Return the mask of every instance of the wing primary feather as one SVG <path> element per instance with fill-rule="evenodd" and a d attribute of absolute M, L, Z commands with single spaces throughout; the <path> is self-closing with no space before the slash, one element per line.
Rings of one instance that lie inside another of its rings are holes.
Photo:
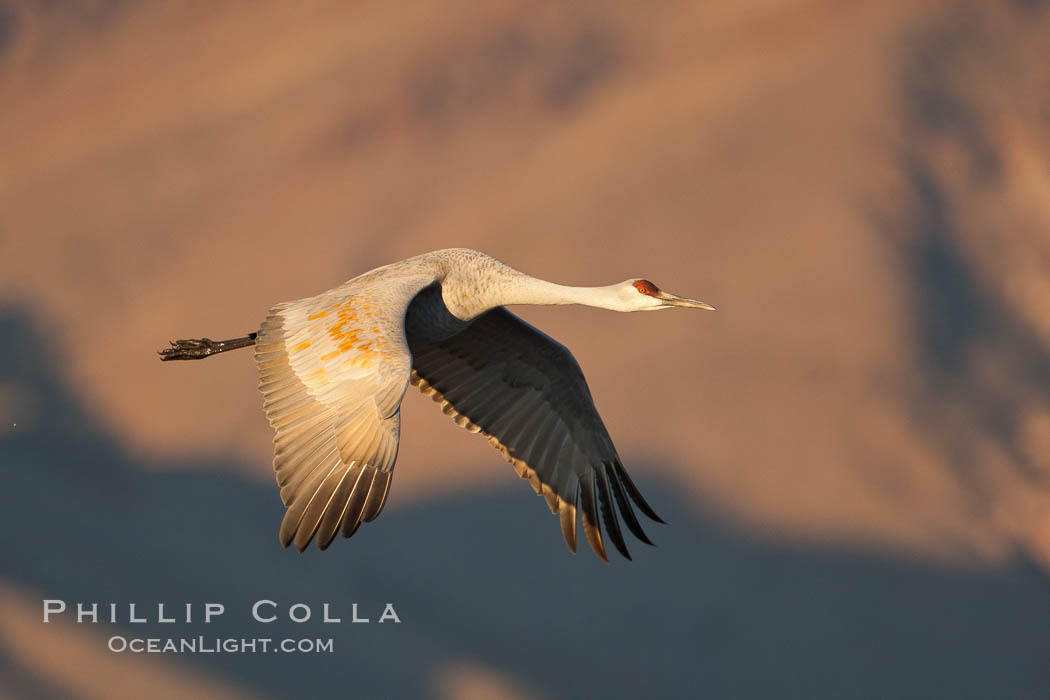
<path fill-rule="evenodd" d="M 326 429 L 317 430 L 312 434 L 303 435 L 298 441 L 280 441 L 275 448 L 275 470 L 278 474 L 278 481 L 283 487 L 288 480 L 287 476 L 282 479 L 280 475 L 294 470 L 295 466 L 309 460 L 313 460 L 326 453 L 317 454 L 320 449 L 333 449 L 337 447 Z"/>
<path fill-rule="evenodd" d="M 376 475 L 370 489 L 362 510 L 361 519 L 362 522 L 369 522 L 375 519 L 381 511 L 389 491 L 392 472 L 387 472 L 377 471 Z"/>
<path fill-rule="evenodd" d="M 351 506 L 352 496 L 357 490 L 362 479 L 368 475 L 367 465 L 354 461 L 354 473 L 348 481 L 348 487 L 342 492 L 340 502 L 342 506 L 339 511 L 337 531 L 342 533 L 344 537 L 349 537 L 352 531 L 348 535 L 346 532 L 349 528 L 346 526 L 347 514 Z M 355 526 L 352 530 L 357 530 Z"/>
<path fill-rule="evenodd" d="M 576 536 L 577 530 L 577 509 L 576 505 L 579 499 L 579 487 L 577 483 L 571 496 L 572 502 L 562 499 L 559 508 L 560 522 L 564 538 L 571 552 L 575 554 L 577 550 L 577 540 Z"/>
<path fill-rule="evenodd" d="M 547 479 L 550 487 L 560 495 L 568 493 L 569 489 L 568 482 L 563 489 L 559 482 L 566 460 L 558 459 L 558 455 L 563 451 L 566 442 L 571 438 L 569 432 L 561 427 L 561 434 L 555 434 L 543 452 L 539 455 L 537 464 L 545 464 L 549 457 L 553 467 Z M 571 479 L 572 474 L 570 469 L 567 473 Z"/>
<path fill-rule="evenodd" d="M 368 417 L 363 413 L 357 413 L 344 419 L 336 430 L 338 448 L 342 454 L 348 454 L 352 448 L 354 455 L 362 461 L 367 462 L 372 455 L 368 452 L 362 449 L 364 440 L 371 440 L 377 430 L 376 426 L 369 422 Z"/>
<path fill-rule="evenodd" d="M 349 537 L 355 532 L 361 521 L 362 510 L 377 472 L 373 466 L 365 464 L 363 473 L 358 481 L 348 502 L 342 519 L 341 532 L 345 537 Z"/>
<path fill-rule="evenodd" d="M 292 498 L 281 524 L 280 531 L 280 540 L 283 546 L 287 547 L 292 541 L 298 529 L 304 513 L 316 492 L 321 482 L 336 466 L 339 462 L 338 452 L 333 451 L 311 471 L 310 476 L 301 484 L 307 488 L 302 494 L 296 492 L 297 497 Z"/>
<path fill-rule="evenodd" d="M 604 562 L 609 563 L 605 550 L 600 528 L 595 492 L 595 481 L 593 471 L 589 471 L 580 481 L 582 518 L 585 534 L 593 550 Z"/>
<path fill-rule="evenodd" d="M 611 464 L 607 463 L 603 465 L 607 475 L 608 479 L 611 483 L 613 492 L 626 525 L 637 538 L 648 545 L 655 546 L 649 539 L 640 524 L 635 514 L 622 485 L 615 472 Z"/>
<path fill-rule="evenodd" d="M 542 430 L 550 421 L 551 415 L 543 410 L 535 410 L 520 421 L 517 437 L 520 442 L 517 451 L 517 456 L 531 465 L 539 465 L 537 458 L 537 451 L 543 451 L 551 440 L 549 431 Z"/>
<path fill-rule="evenodd" d="M 388 436 L 384 435 L 380 439 L 376 450 L 375 463 L 382 474 L 385 470 L 395 462 L 395 457 Z"/>
<path fill-rule="evenodd" d="M 357 481 L 361 474 L 362 468 L 358 463 L 352 462 L 333 494 L 330 505 L 326 510 L 322 519 L 316 535 L 318 548 L 322 550 L 327 548 L 339 532 L 339 526 L 347 503 Z"/>
<path fill-rule="evenodd" d="M 629 494 L 631 498 L 642 512 L 651 519 L 662 524 L 667 524 L 664 520 L 660 518 L 644 499 L 626 471 L 621 462 L 617 459 L 615 463 L 616 472 Z"/>
<path fill-rule="evenodd" d="M 599 503 L 602 517 L 605 522 L 606 529 L 616 548 L 626 559 L 632 560 L 625 543 L 613 503 L 607 476 L 604 469 L 596 469 Z"/>
<path fill-rule="evenodd" d="M 359 528 L 361 524 L 361 520 L 357 520 L 354 524 L 352 528 L 347 532 L 345 528 L 342 529 L 342 533 L 345 539 L 353 536 Z"/>
<path fill-rule="evenodd" d="M 351 453 L 359 457 L 361 461 L 370 464 L 374 464 L 375 449 L 378 445 L 380 428 L 366 421 L 362 421 L 359 426 L 353 426 L 344 434 L 338 436 L 338 444 L 341 454 Z"/>
<path fill-rule="evenodd" d="M 340 461 L 337 465 L 321 483 L 304 512 L 294 540 L 297 548 L 301 552 L 308 546 L 322 522 L 325 514 L 332 506 L 333 498 L 338 487 L 349 472 L 349 468 Z M 317 548 L 324 550 L 328 544 L 320 538 L 316 542 Z"/>
<path fill-rule="evenodd" d="M 323 454 L 316 461 L 313 467 L 308 467 L 296 462 L 282 462 L 277 468 L 277 479 L 281 489 L 280 493 L 284 504 L 289 505 L 294 501 L 302 486 L 310 482 L 321 465 L 328 463 L 333 455 L 338 456 L 337 448 L 329 443 L 325 443 L 316 451 L 304 456 L 311 457 L 318 454 Z"/>
<path fill-rule="evenodd" d="M 559 514 L 559 503 L 560 499 L 556 492 L 548 486 L 542 490 L 542 494 L 552 514 Z"/>
<path fill-rule="evenodd" d="M 519 432 L 514 433 L 514 442 L 518 444 L 513 448 L 507 448 L 510 455 L 524 464 L 527 469 L 518 473 L 523 478 L 528 479 L 538 495 L 541 491 L 541 487 L 538 474 L 533 467 L 528 456 L 531 449 L 536 440 L 542 437 L 532 429 L 542 417 L 536 417 L 529 415 L 525 419 Z"/>

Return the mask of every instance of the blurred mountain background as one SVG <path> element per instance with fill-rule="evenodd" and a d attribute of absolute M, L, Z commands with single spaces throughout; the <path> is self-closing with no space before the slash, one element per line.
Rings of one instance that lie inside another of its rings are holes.
<path fill-rule="evenodd" d="M 334 692 L 411 697 L 1038 697 L 1050 696 L 1050 34 L 1050 2 L 759 0 L 647 3 L 458 3 L 10 1 L 0 1 L 0 457 L 8 496 L 0 518 L 0 697 L 302 697 Z M 201 363 L 160 364 L 154 353 L 172 337 L 232 337 L 255 329 L 271 304 L 314 294 L 385 262 L 452 245 L 478 248 L 528 273 L 565 284 L 600 285 L 642 275 L 671 291 L 715 303 L 718 313 L 617 314 L 579 307 L 513 309 L 573 350 L 629 470 L 670 525 L 650 532 L 659 546 L 605 567 L 588 552 L 571 557 L 544 505 L 484 441 L 459 429 L 412 389 L 404 400 L 402 445 L 390 501 L 380 520 L 323 554 L 282 551 L 275 538 L 282 511 L 270 468 L 271 443 L 250 354 L 233 353 Z M 141 603 L 222 600 L 229 610 L 219 635 L 334 635 L 335 655 L 117 655 L 104 650 L 110 633 L 142 633 L 128 626 L 40 624 L 41 597 Z M 249 626 L 242 608 L 259 598 L 349 607 L 396 603 L 401 626 Z"/>

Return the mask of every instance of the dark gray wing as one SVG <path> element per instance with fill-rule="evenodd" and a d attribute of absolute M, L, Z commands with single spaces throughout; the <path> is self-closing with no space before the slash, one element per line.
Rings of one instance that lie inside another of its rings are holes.
<path fill-rule="evenodd" d="M 593 550 L 607 562 L 598 515 L 600 510 L 613 545 L 629 559 L 616 511 L 617 507 L 628 528 L 642 541 L 651 544 L 638 522 L 630 501 L 651 519 L 663 522 L 641 496 L 622 465 L 608 433 L 596 409 L 580 367 L 567 348 L 500 306 L 480 316 L 464 331 L 442 342 L 428 342 L 408 338 L 413 361 L 412 383 L 443 406 L 443 412 L 470 431 L 483 433 L 545 500 L 553 513 L 560 515 L 563 534 L 571 550 L 576 552 L 576 509 L 580 505 L 585 533 Z"/>

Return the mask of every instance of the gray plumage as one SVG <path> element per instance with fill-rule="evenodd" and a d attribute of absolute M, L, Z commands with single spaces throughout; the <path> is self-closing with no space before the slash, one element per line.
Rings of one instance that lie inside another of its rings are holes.
<path fill-rule="evenodd" d="M 675 306 L 713 310 L 710 305 L 664 292 L 646 280 L 633 279 L 605 287 L 565 287 L 529 277 L 478 251 L 447 248 L 379 268 L 316 296 L 274 306 L 253 341 L 266 414 L 275 432 L 275 470 L 286 512 L 280 528 L 280 542 L 304 550 L 313 539 L 319 549 L 326 549 L 338 533 L 348 537 L 379 515 L 386 501 L 398 448 L 401 401 L 410 382 L 441 405 L 443 412 L 467 430 L 485 435 L 558 516 L 569 549 L 576 551 L 577 508 L 591 549 L 607 561 L 601 525 L 617 550 L 630 559 L 618 518 L 637 537 L 650 545 L 633 508 L 662 523 L 632 483 L 597 412 L 580 367 L 568 349 L 502 307 L 512 304 L 582 304 L 620 311 L 653 310 Z M 249 339 L 218 342 L 206 340 L 175 342 L 161 359 L 195 359 L 251 343 Z"/>

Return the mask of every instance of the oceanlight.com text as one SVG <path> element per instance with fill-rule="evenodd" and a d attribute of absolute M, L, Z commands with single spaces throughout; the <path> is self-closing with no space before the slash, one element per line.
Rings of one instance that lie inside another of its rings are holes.
<path fill-rule="evenodd" d="M 114 635 L 108 639 L 108 647 L 111 652 L 120 653 L 280 653 L 292 654 L 331 653 L 335 650 L 333 638 L 307 638 L 293 639 L 289 638 L 277 640 L 270 638 L 223 638 L 199 636 L 195 637 L 166 638 L 127 637 L 120 635 Z"/>

